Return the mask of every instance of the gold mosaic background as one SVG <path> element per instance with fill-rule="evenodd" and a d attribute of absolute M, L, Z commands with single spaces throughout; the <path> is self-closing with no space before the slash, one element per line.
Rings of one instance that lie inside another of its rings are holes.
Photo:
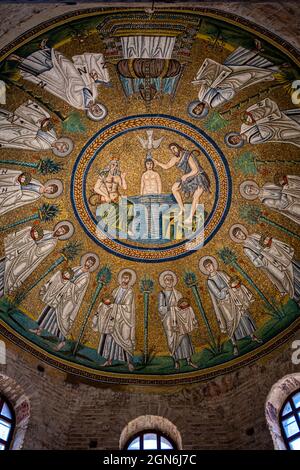
<path fill-rule="evenodd" d="M 109 113 L 103 123 L 96 123 L 89 120 L 82 114 L 82 120 L 87 129 L 85 133 L 70 134 L 75 144 L 73 152 L 63 161 L 65 169 L 56 176 L 63 179 L 65 188 L 64 195 L 57 200 L 61 209 L 60 219 L 70 219 L 73 223 L 76 231 L 74 237 L 83 243 L 83 252 L 94 252 L 99 255 L 101 265 L 108 264 L 113 272 L 113 278 L 110 284 L 104 291 L 111 291 L 117 284 L 117 275 L 120 269 L 126 267 L 136 270 L 138 281 L 147 273 L 155 282 L 155 289 L 150 298 L 149 327 L 149 345 L 156 355 L 169 355 L 163 330 L 157 310 L 157 298 L 159 290 L 158 277 L 161 272 L 168 269 L 175 271 L 179 279 L 177 289 L 189 297 L 199 320 L 199 328 L 191 336 L 197 352 L 202 350 L 208 343 L 205 327 L 198 312 L 191 291 L 185 286 L 182 277 L 186 269 L 193 270 L 198 275 L 201 298 L 211 325 L 216 337 L 220 335 L 209 295 L 206 288 L 206 277 L 199 272 L 198 261 L 203 255 L 216 255 L 217 251 L 224 247 L 230 247 L 237 253 L 240 264 L 261 288 L 267 298 L 274 298 L 278 305 L 286 303 L 287 297 L 282 298 L 265 276 L 252 266 L 243 255 L 241 246 L 235 244 L 229 239 L 228 231 L 233 223 L 241 222 L 252 232 L 261 232 L 285 240 L 295 248 L 296 254 L 300 257 L 300 241 L 285 236 L 282 232 L 270 226 L 249 226 L 241 220 L 238 213 L 240 204 L 245 202 L 239 194 L 239 184 L 245 179 L 252 179 L 233 169 L 233 161 L 240 152 L 248 150 L 253 152 L 262 160 L 283 158 L 296 159 L 299 155 L 299 149 L 289 144 L 271 143 L 253 147 L 245 146 L 242 150 L 228 149 L 224 143 L 224 134 L 231 130 L 239 130 L 241 122 L 239 110 L 230 119 L 230 124 L 224 129 L 218 132 L 207 132 L 222 150 L 230 165 L 233 183 L 232 192 L 232 204 L 228 215 L 220 230 L 206 246 L 197 252 L 173 262 L 146 264 L 124 260 L 107 252 L 94 243 L 83 231 L 74 215 L 69 195 L 70 179 L 74 163 L 83 146 L 102 126 L 128 115 L 142 114 L 149 112 L 142 101 L 125 99 L 114 65 L 108 64 L 109 72 L 111 78 L 112 88 L 99 87 L 99 98 L 108 109 Z M 169 114 L 183 119 L 204 128 L 203 121 L 195 121 L 187 115 L 186 108 L 191 99 L 197 99 L 198 88 L 190 85 L 204 59 L 208 57 L 222 63 L 234 48 L 226 42 L 221 49 L 213 50 L 205 38 L 198 35 L 193 44 L 191 56 L 180 81 L 174 102 L 167 97 L 152 102 L 150 112 Z M 111 156 L 119 157 L 122 171 L 127 172 L 128 195 L 139 194 L 141 174 L 144 170 L 144 152 L 136 138 L 138 134 L 144 136 L 144 131 L 135 131 L 117 139 L 106 147 L 93 164 L 89 172 L 88 189 L 94 184 L 96 170 L 105 166 Z M 95 32 L 87 37 L 81 42 L 75 39 L 58 46 L 59 51 L 68 57 L 86 52 L 104 52 L 104 46 L 100 39 L 99 34 Z M 136 327 L 136 354 L 143 351 L 143 317 L 142 296 L 137 282 L 134 288 L 137 308 Z M 33 319 L 37 319 L 44 306 L 39 297 L 39 290 L 44 281 L 33 290 L 22 305 L 22 309 Z M 168 160 L 169 153 L 166 146 L 173 140 L 185 145 L 186 140 L 169 132 L 155 130 L 155 136 L 166 136 L 159 150 L 154 150 L 154 157 L 164 162 Z M 84 315 L 88 309 L 96 282 L 94 272 L 91 276 L 91 281 L 78 315 L 72 333 L 73 337 L 77 339 Z M 10 149 L 1 151 L 1 157 L 35 162 L 41 157 L 52 156 L 51 152 L 35 153 Z M 275 172 L 284 169 L 282 165 L 262 166 L 262 171 L 252 178 L 260 185 L 271 180 Z M 263 312 L 263 303 L 254 292 L 256 300 L 250 310 L 259 328 L 270 318 Z M 25 288 L 41 275 L 50 264 L 58 258 L 57 252 L 64 242 L 58 242 L 57 248 L 24 284 Z M 29 96 L 15 89 L 8 91 L 6 108 L 12 110 L 22 104 Z M 289 94 L 282 89 L 276 89 L 270 97 L 284 110 L 293 107 Z M 30 216 L 34 211 L 34 205 L 28 205 L 5 215 L 5 223 L 11 223 L 16 219 Z M 172 184 L 180 173 L 175 170 L 164 171 L 155 168 L 162 176 L 164 192 L 169 192 Z M 59 99 L 43 91 L 43 96 L 66 115 L 74 110 Z M 291 230 L 300 232 L 293 222 L 277 213 L 272 211 L 271 219 Z M 89 323 L 86 336 L 88 345 L 97 349 L 98 335 L 92 331 Z M 251 88 L 239 93 L 237 101 L 241 101 L 255 94 L 256 90 Z M 299 175 L 299 167 L 291 166 L 287 163 L 284 167 L 285 172 Z M 201 199 L 209 210 L 213 200 L 206 196 Z M 201 163 L 212 177 L 212 172 L 207 161 L 204 157 Z M 224 265 L 218 258 L 220 269 L 230 273 L 231 268 Z M 45 181 L 51 177 L 32 173 L 41 181 Z M 67 134 L 59 129 L 59 125 L 54 118 L 57 134 Z M 28 82 L 25 87 L 34 91 L 36 87 Z M 54 223 L 44 224 L 44 229 L 51 229 Z M 258 86 L 264 90 L 269 84 L 263 83 Z M 70 265 L 79 266 L 79 259 Z M 0 254 L 3 255 L 3 242 Z M 249 103 L 254 105 L 257 99 Z"/>

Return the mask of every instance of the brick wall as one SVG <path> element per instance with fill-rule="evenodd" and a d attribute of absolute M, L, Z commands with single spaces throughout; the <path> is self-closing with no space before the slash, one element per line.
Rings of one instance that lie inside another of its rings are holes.
<path fill-rule="evenodd" d="M 129 422 L 141 415 L 157 415 L 168 419 L 176 426 L 182 437 L 183 449 L 272 449 L 272 443 L 265 419 L 264 412 L 266 398 L 273 384 L 286 374 L 300 371 L 300 366 L 296 366 L 291 363 L 290 341 L 283 350 L 256 363 L 210 381 L 179 390 L 141 390 L 134 387 L 118 389 L 114 387 L 84 384 L 45 364 L 39 362 L 28 354 L 9 344 L 7 345 L 8 355 L 7 365 L 1 371 L 21 386 L 30 403 L 30 417 L 23 448 L 28 449 L 88 449 L 91 444 L 100 449 L 118 449 L 121 432 Z"/>
<path fill-rule="evenodd" d="M 157 393 L 130 388 L 119 390 L 110 387 L 100 388 L 78 383 L 71 383 L 66 374 L 59 372 L 45 364 L 40 363 L 29 355 L 12 345 L 7 345 L 8 357 L 7 366 L 0 366 L 0 371 L 12 380 L 22 391 L 21 396 L 26 396 L 30 404 L 30 416 L 24 442 L 23 449 L 88 449 L 91 441 L 100 449 L 118 449 L 121 431 L 130 421 L 141 415 L 156 415 L 165 417 L 175 424 L 181 434 L 184 449 L 272 449 L 272 443 L 264 415 L 265 400 L 272 385 L 285 374 L 299 371 L 299 366 L 292 366 L 289 344 L 274 356 L 230 374 L 192 388 L 164 391 Z M 231 11 L 261 24 L 296 45 L 299 37 L 299 23 L 297 15 L 298 4 L 294 1 L 284 2 L 251 4 L 251 2 L 212 2 L 215 8 Z M 79 7 L 40 4 L 16 6 L 10 5 L 5 6 L 5 17 L 0 27 L 0 47 L 22 32 L 48 18 Z"/>

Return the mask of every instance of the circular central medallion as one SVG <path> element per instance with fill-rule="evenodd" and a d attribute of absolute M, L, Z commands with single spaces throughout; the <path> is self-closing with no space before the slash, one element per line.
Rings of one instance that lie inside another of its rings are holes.
<path fill-rule="evenodd" d="M 231 181 L 228 164 L 221 150 L 203 130 L 181 119 L 166 115 L 137 115 L 124 118 L 111 123 L 95 134 L 80 152 L 75 164 L 72 177 L 71 198 L 75 214 L 86 233 L 99 245 L 115 255 L 135 261 L 146 262 L 161 262 L 177 259 L 190 254 L 207 244 L 220 228 L 229 209 L 231 198 Z"/>

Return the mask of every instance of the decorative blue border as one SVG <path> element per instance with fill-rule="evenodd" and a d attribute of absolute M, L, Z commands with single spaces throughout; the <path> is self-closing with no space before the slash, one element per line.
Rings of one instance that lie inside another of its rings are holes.
<path fill-rule="evenodd" d="M 121 258 L 138 262 L 147 262 L 151 263 L 172 261 L 191 254 L 197 250 L 191 250 L 176 256 L 160 259 L 147 259 L 124 255 L 108 247 L 92 234 L 83 222 L 78 214 L 74 196 L 75 186 L 75 175 L 81 159 L 86 150 L 94 141 L 97 137 L 110 128 L 120 123 L 136 119 L 145 118 L 162 118 L 181 123 L 197 132 L 203 138 L 212 145 L 219 155 L 223 163 L 228 183 L 228 188 L 226 205 L 220 221 L 204 242 L 203 246 L 207 244 L 223 224 L 230 207 L 232 194 L 232 182 L 228 163 L 222 151 L 212 139 L 200 128 L 180 118 L 163 114 L 143 114 L 129 116 L 122 118 L 110 123 L 99 130 L 85 145 L 79 154 L 76 160 L 72 171 L 71 180 L 71 191 L 70 196 L 75 215 L 82 228 L 93 241 L 107 251 Z M 108 139 L 95 151 L 86 168 L 82 182 L 83 186 L 83 200 L 85 208 L 93 222 L 97 225 L 97 221 L 94 215 L 91 211 L 88 205 L 85 188 L 87 175 L 94 160 L 103 148 L 112 141 L 120 136 L 138 129 L 142 130 L 148 128 L 168 130 L 178 134 L 190 141 L 204 153 L 210 164 L 213 171 L 216 182 L 216 194 L 212 210 L 205 222 L 204 227 L 208 224 L 215 212 L 219 195 L 219 183 L 218 174 L 212 158 L 206 150 L 193 138 L 176 129 L 168 128 L 158 125 L 145 126 L 141 126 L 124 130 Z M 131 245 L 117 239 L 113 239 L 115 243 L 119 244 L 126 247 L 144 251 L 168 251 L 181 245 L 186 243 L 186 239 L 171 246 L 165 247 L 140 247 Z"/>

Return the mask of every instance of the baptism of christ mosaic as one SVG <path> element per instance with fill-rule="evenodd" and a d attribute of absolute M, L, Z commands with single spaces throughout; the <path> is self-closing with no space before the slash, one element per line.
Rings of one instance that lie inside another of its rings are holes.
<path fill-rule="evenodd" d="M 299 326 L 300 279 L 300 172 L 299 167 L 300 117 L 297 81 L 299 74 L 299 57 L 293 47 L 265 30 L 236 17 L 210 9 L 158 9 L 150 14 L 141 9 L 99 9 L 76 11 L 43 23 L 0 50 L 0 209 L 1 231 L 0 276 L 0 333 L 52 366 L 92 379 L 114 383 L 171 384 L 195 382 L 239 367 L 269 353 L 286 340 Z"/>

